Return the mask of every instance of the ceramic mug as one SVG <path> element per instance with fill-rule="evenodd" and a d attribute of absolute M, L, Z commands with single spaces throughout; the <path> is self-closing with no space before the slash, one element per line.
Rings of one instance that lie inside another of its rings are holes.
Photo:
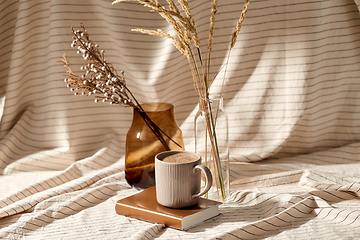
<path fill-rule="evenodd" d="M 157 154 L 155 157 L 155 173 L 156 195 L 158 203 L 164 206 L 172 208 L 183 208 L 192 206 L 197 204 L 200 196 L 201 196 L 208 192 L 212 185 L 212 176 L 210 170 L 205 166 L 201 164 L 201 156 L 195 153 L 186 151 L 167 151 Z M 201 172 L 202 170 L 206 178 L 206 185 L 201 192 Z"/>

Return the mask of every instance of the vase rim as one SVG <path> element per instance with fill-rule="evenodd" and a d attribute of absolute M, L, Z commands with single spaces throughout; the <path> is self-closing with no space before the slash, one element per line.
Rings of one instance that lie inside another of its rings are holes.
<path fill-rule="evenodd" d="M 163 102 L 148 102 L 150 103 L 146 103 L 140 104 L 142 108 L 143 108 L 145 112 L 159 112 L 166 111 L 170 110 L 174 108 L 174 105 L 169 103 Z"/>
<path fill-rule="evenodd" d="M 209 93 L 209 99 L 214 99 L 212 100 L 221 99 L 223 98 L 223 95 L 219 93 Z M 202 99 L 206 99 L 206 97 L 199 97 Z"/>

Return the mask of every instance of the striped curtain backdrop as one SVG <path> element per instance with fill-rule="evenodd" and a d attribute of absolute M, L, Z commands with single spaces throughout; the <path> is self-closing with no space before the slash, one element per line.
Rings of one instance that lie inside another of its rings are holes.
<path fill-rule="evenodd" d="M 72 41 L 70 27 L 80 29 L 80 22 L 85 25 L 92 40 L 105 50 L 106 59 L 119 71 L 124 70 L 127 86 L 141 103 L 162 101 L 174 104 L 176 121 L 184 134 L 185 150 L 194 151 L 194 117 L 198 108 L 198 97 L 187 60 L 173 45 L 172 40 L 131 32 L 133 28 L 160 29 L 175 34 L 166 21 L 140 4 L 129 2 L 112 5 L 110 0 L 61 0 L 0 0 L 0 239 L 199 239 L 356 239 L 360 233 L 360 149 L 360 31 L 359 0 L 308 0 L 288 1 L 252 0 L 236 44 L 230 55 L 226 75 L 223 67 L 227 60 L 231 36 L 242 9 L 243 1 L 231 0 L 219 1 L 216 16 L 210 77 L 216 77 L 211 91 L 220 91 L 223 82 L 224 107 L 229 117 L 232 200 L 220 207 L 221 216 L 185 233 L 159 225 L 117 215 L 114 210 L 114 203 L 121 198 L 137 192 L 124 181 L 124 159 L 126 134 L 132 121 L 132 108 L 94 101 L 93 96 L 75 96 L 64 84 L 65 67 L 59 62 L 65 52 L 73 71 L 80 74 L 83 60 L 70 45 Z M 193 0 L 189 2 L 203 50 L 206 51 L 211 1 Z"/>

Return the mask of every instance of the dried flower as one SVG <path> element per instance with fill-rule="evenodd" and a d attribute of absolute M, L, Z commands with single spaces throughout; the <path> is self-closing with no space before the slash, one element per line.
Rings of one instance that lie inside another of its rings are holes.
<path fill-rule="evenodd" d="M 244 20 L 247 12 L 248 6 L 250 2 L 250 0 L 245 0 L 245 2 L 241 13 L 238 21 L 234 31 L 232 35 L 230 48 L 233 48 L 236 42 L 238 34 L 239 34 L 242 24 L 242 23 Z"/>
<path fill-rule="evenodd" d="M 84 73 L 80 76 L 76 75 L 71 69 L 65 54 L 64 53 L 62 61 L 64 66 L 68 68 L 68 75 L 64 80 L 69 88 L 73 91 L 75 95 L 81 94 L 86 96 L 93 95 L 95 96 L 95 102 L 101 101 L 110 103 L 111 104 L 121 104 L 133 107 L 139 105 L 129 89 L 127 88 L 123 71 L 121 71 L 119 75 L 110 62 L 109 64 L 105 58 L 105 50 L 100 50 L 98 45 L 93 43 L 90 39 L 85 27 L 82 23 L 81 26 L 82 30 L 75 30 L 71 28 L 73 36 L 73 40 L 70 47 L 77 48 L 77 53 L 83 57 L 84 61 L 84 65 L 80 68 Z"/>
<path fill-rule="evenodd" d="M 84 58 L 84 65 L 79 69 L 84 72 L 81 76 L 76 75 L 72 70 L 65 54 L 64 54 L 61 62 L 68 69 L 66 77 L 64 80 L 70 90 L 76 95 L 83 95 L 87 96 L 91 95 L 95 95 L 95 103 L 100 101 L 112 104 L 120 104 L 132 107 L 137 110 L 148 126 L 161 142 L 166 150 L 170 150 L 163 136 L 165 136 L 179 146 L 180 145 L 175 142 L 165 133 L 148 117 L 135 97 L 126 85 L 125 79 L 123 70 L 118 74 L 112 64 L 107 62 L 105 58 L 105 51 L 99 49 L 99 46 L 91 41 L 88 33 L 84 25 L 80 24 L 82 30 L 74 30 L 71 26 L 72 38 L 73 40 L 71 44 L 72 48 L 77 48 L 77 53 Z"/>
<path fill-rule="evenodd" d="M 213 0 L 211 9 L 210 22 L 209 32 L 208 47 L 208 51 L 211 52 L 212 50 L 213 33 L 214 29 L 215 21 L 215 16 L 217 12 L 217 8 L 218 0 Z"/>
<path fill-rule="evenodd" d="M 189 49 L 191 44 L 188 40 L 188 35 L 190 34 L 194 44 L 196 47 L 200 47 L 200 41 L 198 37 L 197 31 L 195 27 L 195 22 L 191 15 L 189 7 L 187 1 L 183 0 L 179 0 L 180 5 L 185 13 L 185 16 L 183 16 L 172 0 L 167 0 L 169 7 L 168 9 L 155 0 L 117 0 L 112 3 L 113 4 L 129 1 L 137 2 L 147 7 L 152 9 L 151 12 L 157 12 L 161 16 L 172 26 L 176 33 L 178 38 L 174 43 L 175 47 L 181 52 L 186 55 L 188 51 L 184 51 L 183 46 Z M 157 32 L 147 32 L 145 30 L 141 32 L 151 35 L 158 36 Z M 168 37 L 163 35 L 160 37 Z"/>

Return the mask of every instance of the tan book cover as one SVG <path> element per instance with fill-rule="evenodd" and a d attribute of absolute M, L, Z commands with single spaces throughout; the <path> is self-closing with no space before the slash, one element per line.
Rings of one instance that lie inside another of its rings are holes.
<path fill-rule="evenodd" d="M 146 189 L 138 193 L 117 201 L 115 209 L 118 214 L 143 220 L 150 222 L 162 224 L 176 229 L 185 230 L 195 227 L 212 218 L 220 214 L 218 206 L 222 203 L 204 198 L 200 198 L 198 204 L 192 207 L 181 209 L 174 209 L 165 207 L 157 203 L 156 196 L 156 190 L 155 186 Z"/>

